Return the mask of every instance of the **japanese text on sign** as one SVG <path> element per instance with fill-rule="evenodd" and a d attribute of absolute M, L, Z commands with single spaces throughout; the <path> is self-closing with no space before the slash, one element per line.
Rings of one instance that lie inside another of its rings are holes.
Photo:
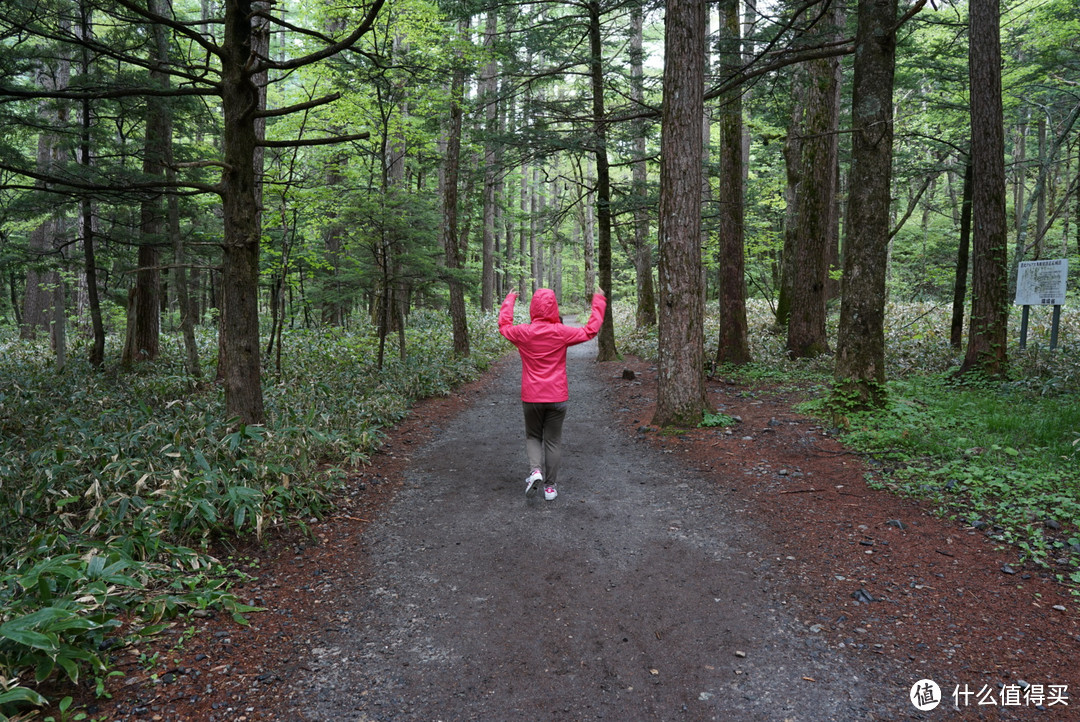
<path fill-rule="evenodd" d="M 1068 259 L 1054 259 L 1037 261 L 1021 262 L 1018 268 L 1015 305 L 1065 305 L 1066 283 L 1068 272 Z"/>

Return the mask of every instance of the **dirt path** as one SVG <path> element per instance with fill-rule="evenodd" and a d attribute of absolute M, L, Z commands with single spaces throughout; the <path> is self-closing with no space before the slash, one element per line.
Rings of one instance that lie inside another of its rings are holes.
<path fill-rule="evenodd" d="M 564 432 L 565 460 L 559 497 L 551 502 L 523 497 L 525 466 L 517 364 L 506 365 L 490 388 L 461 415 L 447 421 L 435 439 L 413 457 L 403 488 L 388 511 L 365 532 L 372 572 L 342 612 L 350 622 L 313 650 L 305 678 L 297 681 L 308 720 L 579 720 L 584 719 L 849 720 L 899 708 L 907 694 L 890 683 L 886 660 L 873 669 L 857 668 L 805 628 L 788 605 L 787 591 L 763 574 L 773 567 L 756 535 L 716 484 L 662 454 L 634 442 L 615 426 L 616 404 L 588 345 L 573 349 L 570 364 L 572 400 Z"/>
<path fill-rule="evenodd" d="M 592 343 L 571 350 L 571 398 L 558 500 L 524 499 L 525 459 L 516 356 L 450 398 L 425 401 L 367 469 L 355 475 L 332 517 L 314 525 L 315 540 L 279 544 L 252 566 L 258 581 L 238 589 L 245 600 L 268 608 L 241 629 L 223 615 L 179 624 L 156 643 L 126 650 L 112 700 L 90 709 L 107 720 L 238 722 L 261 720 L 697 720 L 1080 719 L 1078 708 L 1028 698 L 1003 704 L 1007 692 L 1061 685 L 1080 690 L 1080 614 L 1049 571 L 1017 566 L 1015 551 L 997 548 L 980 532 L 934 516 L 918 504 L 866 487 L 867 462 L 843 449 L 815 421 L 793 414 L 789 392 L 710 381 L 710 395 L 719 409 L 743 420 L 735 430 L 701 429 L 669 436 L 647 427 L 655 390 L 655 369 L 643 363 L 596 364 Z M 940 683 L 943 703 L 936 711 L 918 712 L 907 699 L 913 683 L 926 677 Z M 970 691 L 960 710 L 950 709 L 959 690 Z M 978 704 L 983 689 L 998 704 Z M 623 368 L 635 370 L 636 380 L 622 380 Z"/>

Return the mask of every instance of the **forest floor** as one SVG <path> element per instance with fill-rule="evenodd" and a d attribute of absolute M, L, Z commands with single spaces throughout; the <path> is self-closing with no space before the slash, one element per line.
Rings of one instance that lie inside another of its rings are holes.
<path fill-rule="evenodd" d="M 84 702 L 96 720 L 723 720 L 1080 719 L 1080 699 L 1057 700 L 1058 685 L 1080 691 L 1080 615 L 1076 599 L 1039 569 L 1024 566 L 980 532 L 934 515 L 923 504 L 867 487 L 873 462 L 843 448 L 819 422 L 794 412 L 798 389 L 709 381 L 709 397 L 721 412 L 742 419 L 735 427 L 668 433 L 649 426 L 655 400 L 655 367 L 631 360 L 597 364 L 593 342 L 570 350 L 571 401 L 564 431 L 564 456 L 557 500 L 523 497 L 526 469 L 516 353 L 450 397 L 425 400 L 390 434 L 385 448 L 353 475 L 333 514 L 313 526 L 313 538 L 280 540 L 258 554 L 257 579 L 238 589 L 240 599 L 267 608 L 242 628 L 224 614 L 182 621 L 152 643 L 120 651 L 110 699 Z M 941 706 L 919 712 L 908 696 L 914 684 L 928 678 L 940 686 Z"/>

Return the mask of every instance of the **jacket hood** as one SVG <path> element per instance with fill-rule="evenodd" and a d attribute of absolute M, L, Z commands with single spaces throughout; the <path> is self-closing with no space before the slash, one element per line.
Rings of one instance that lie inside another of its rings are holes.
<path fill-rule="evenodd" d="M 536 291 L 531 300 L 530 305 L 530 317 L 533 322 L 538 321 L 544 321 L 552 323 L 559 323 L 559 310 L 555 294 L 553 290 L 545 288 L 541 288 Z"/>

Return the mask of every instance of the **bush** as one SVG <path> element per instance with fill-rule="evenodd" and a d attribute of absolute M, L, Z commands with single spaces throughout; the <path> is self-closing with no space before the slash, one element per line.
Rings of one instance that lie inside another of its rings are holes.
<path fill-rule="evenodd" d="M 307 520 L 324 515 L 348 468 L 364 462 L 380 445 L 386 428 L 402 419 L 416 399 L 444 393 L 476 376 L 507 349 L 490 314 L 470 318 L 472 358 L 452 358 L 449 319 L 443 314 L 416 312 L 407 333 L 407 357 L 401 361 L 395 348 L 381 370 L 376 367 L 377 340 L 370 328 L 348 333 L 333 329 L 298 330 L 285 333 L 280 376 L 266 375 L 263 388 L 268 421 L 263 427 L 231 424 L 224 419 L 220 387 L 200 385 L 182 371 L 182 351 L 177 343 L 158 360 L 125 372 L 93 370 L 72 353 L 66 370 L 57 374 L 46 347 L 9 340 L 0 349 L 0 504 L 10 512 L 0 537 L 0 577 L 0 714 L 11 713 L 11 705 L 41 702 L 24 684 L 30 678 L 40 682 L 59 672 L 76 682 L 87 674 L 100 675 L 108 670 L 107 639 L 117 631 L 121 614 L 135 620 L 135 633 L 154 634 L 159 621 L 187 609 L 217 606 L 241 616 L 252 609 L 239 604 L 228 589 L 238 575 L 211 555 L 216 541 L 284 527 L 306 528 Z M 217 339 L 207 333 L 200 337 L 203 358 L 212 358 Z"/>

